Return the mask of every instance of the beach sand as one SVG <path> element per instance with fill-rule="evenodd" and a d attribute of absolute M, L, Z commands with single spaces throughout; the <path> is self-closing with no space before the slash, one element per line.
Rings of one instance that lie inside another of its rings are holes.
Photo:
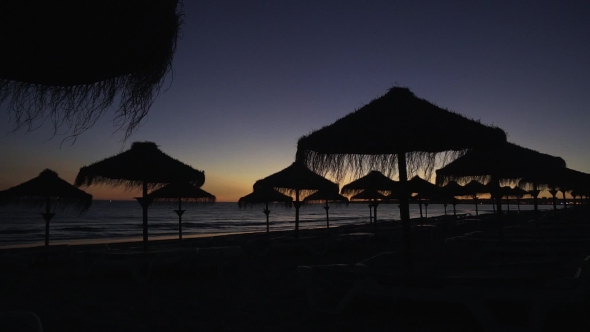
<path fill-rule="evenodd" d="M 4 259 L 0 274 L 0 312 L 19 310 L 31 311 L 38 315 L 45 331 L 311 331 L 344 330 L 383 331 L 475 331 L 482 330 L 471 313 L 463 305 L 447 303 L 404 301 L 390 298 L 358 299 L 342 314 L 319 314 L 311 311 L 306 298 L 305 288 L 296 271 L 299 265 L 354 264 L 381 252 L 401 252 L 399 225 L 380 225 L 381 230 L 376 237 L 350 247 L 330 247 L 338 235 L 353 232 L 372 232 L 372 225 L 331 228 L 329 238 L 325 229 L 302 230 L 300 236 L 306 250 L 289 250 L 288 246 L 266 251 L 266 233 L 228 235 L 187 239 L 180 244 L 173 240 L 150 242 L 150 251 L 155 252 L 178 248 L 188 249 L 225 246 L 240 246 L 245 252 L 237 265 L 224 269 L 221 276 L 218 270 L 203 268 L 196 273 L 192 270 L 164 268 L 152 271 L 150 278 L 137 278 L 130 274 L 89 270 L 84 252 L 105 251 L 106 244 L 93 244 L 61 246 L 54 252 L 68 251 L 68 255 L 52 255 L 48 261 L 34 253 L 40 248 L 2 250 Z M 586 313 L 590 305 L 564 306 L 549 312 L 547 330 L 588 330 L 590 323 Z M 430 234 L 416 235 L 415 253 L 417 266 L 426 262 L 441 262 L 444 258 L 444 238 L 460 234 L 464 229 Z M 128 251 L 132 248 L 141 248 L 140 242 L 109 243 L 110 252 Z M 270 237 L 292 236 L 294 232 L 271 232 Z M 28 266 L 17 263 L 21 256 L 33 258 Z M 13 260 L 5 259 L 14 256 Z"/>

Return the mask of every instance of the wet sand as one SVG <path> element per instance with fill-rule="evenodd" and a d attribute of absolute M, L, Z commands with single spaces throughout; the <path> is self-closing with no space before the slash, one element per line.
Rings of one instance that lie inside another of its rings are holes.
<path fill-rule="evenodd" d="M 320 314 L 310 311 L 304 286 L 296 271 L 299 265 L 354 264 L 381 252 L 401 252 L 400 227 L 396 224 L 380 225 L 376 236 L 347 247 L 333 245 L 339 235 L 353 232 L 370 233 L 373 228 L 369 225 L 331 229 L 329 237 L 325 229 L 301 230 L 299 243 L 305 244 L 294 250 L 288 246 L 277 246 L 268 251 L 268 237 L 265 233 L 242 234 L 184 239 L 181 244 L 173 240 L 150 242 L 150 252 L 176 250 L 180 252 L 209 247 L 240 246 L 245 254 L 233 264 L 221 270 L 204 266 L 197 269 L 173 265 L 153 270 L 148 278 L 111 270 L 107 272 L 91 270 L 92 261 L 83 253 L 105 251 L 108 247 L 103 244 L 74 245 L 57 247 L 48 260 L 36 255 L 37 249 L 22 249 L 2 250 L 3 257 L 0 275 L 0 311 L 21 310 L 32 311 L 38 315 L 45 331 L 280 331 L 320 331 L 333 330 L 400 331 L 473 331 L 482 330 L 468 309 L 459 304 L 397 300 L 390 298 L 358 299 L 342 314 Z M 461 234 L 467 230 L 458 228 L 430 234 L 415 234 L 415 247 L 416 265 L 444 262 L 444 238 Z M 590 306 L 586 304 L 575 306 L 563 306 L 548 313 L 547 330 L 587 330 L 590 326 L 586 313 Z M 140 252 L 141 242 L 109 243 L 110 252 Z M 27 267 L 18 263 L 18 258 L 8 259 L 11 255 L 28 257 L 31 263 Z M 271 232 L 270 238 L 290 237 L 294 232 Z M 277 240 L 273 243 L 293 242 L 287 239 Z M 586 214 L 579 219 L 586 219 Z"/>

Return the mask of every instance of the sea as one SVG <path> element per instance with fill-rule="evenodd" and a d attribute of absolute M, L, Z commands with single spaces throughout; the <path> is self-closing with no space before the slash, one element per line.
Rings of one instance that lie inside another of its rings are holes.
<path fill-rule="evenodd" d="M 58 210 L 50 223 L 50 244 L 101 243 L 142 240 L 142 209 L 137 201 L 121 201 L 95 200 L 87 211 L 82 213 L 66 210 Z M 183 204 L 182 227 L 183 238 L 230 233 L 266 232 L 266 217 L 263 212 L 264 206 L 260 205 L 240 209 L 237 203 L 218 202 L 211 205 Z M 19 206 L 0 207 L 0 247 L 31 246 L 44 244 L 45 234 L 45 222 L 40 214 L 44 209 Z M 148 227 L 149 239 L 165 239 L 178 237 L 178 216 L 173 210 L 179 208 L 175 205 L 158 203 L 151 206 L 148 210 Z M 370 213 L 368 204 L 331 204 L 328 211 L 330 227 L 354 224 L 365 224 L 370 222 Z M 280 204 L 270 204 L 270 231 L 278 231 L 295 229 L 295 208 L 286 208 Z M 300 210 L 300 229 L 326 227 L 326 211 L 323 204 L 304 204 Z M 377 207 L 377 221 L 400 220 L 398 204 L 382 204 Z M 431 217 L 445 214 L 444 204 L 429 204 L 427 209 L 423 206 L 423 215 Z M 456 204 L 456 214 L 475 214 L 475 204 Z M 418 204 L 410 204 L 410 218 L 420 218 L 420 212 Z M 478 208 L 479 213 L 493 213 L 492 205 L 480 204 Z M 532 205 L 520 205 L 520 209 L 524 211 L 533 209 Z M 453 214 L 452 204 L 446 207 L 448 214 Z M 553 205 L 539 205 L 540 209 L 550 209 Z M 512 204 L 509 207 L 512 212 L 517 210 L 517 206 Z"/>

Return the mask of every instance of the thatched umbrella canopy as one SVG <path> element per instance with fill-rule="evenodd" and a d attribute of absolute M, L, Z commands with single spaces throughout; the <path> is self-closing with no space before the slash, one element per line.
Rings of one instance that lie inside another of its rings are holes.
<path fill-rule="evenodd" d="M 34 0 L 30 1 L 12 1 L 2 5 L 0 12 L 0 44 L 2 48 L 2 61 L 0 65 L 0 103 L 7 102 L 15 128 L 25 127 L 30 130 L 36 127 L 34 120 L 52 119 L 55 128 L 67 126 L 74 137 L 90 127 L 117 100 L 116 123 L 126 130 L 126 139 L 145 116 L 158 93 L 171 66 L 182 18 L 180 0 L 143 1 L 139 0 L 122 0 L 114 1 L 92 0 L 81 1 L 69 0 L 51 1 Z"/>
<path fill-rule="evenodd" d="M 506 133 L 501 129 L 487 126 L 458 114 L 444 109 L 416 96 L 407 88 L 396 87 L 390 89 L 387 93 L 335 122 L 299 139 L 298 144 L 297 158 L 318 172 L 331 171 L 339 180 L 350 171 L 359 176 L 369 169 L 378 170 L 390 175 L 397 167 L 401 191 L 400 206 L 405 238 L 407 263 L 412 266 L 409 207 L 409 193 L 407 187 L 407 169 L 415 170 L 421 167 L 429 178 L 435 165 L 436 155 L 444 151 L 448 157 L 460 155 L 472 147 L 484 147 L 506 141 Z"/>
<path fill-rule="evenodd" d="M 468 195 L 472 197 L 474 201 L 475 205 L 476 212 L 476 216 L 478 216 L 478 194 L 490 193 L 490 187 L 487 186 L 480 182 L 476 180 L 473 180 L 463 186 L 463 191 L 465 195 Z"/>
<path fill-rule="evenodd" d="M 324 208 L 326 212 L 327 229 L 329 229 L 329 207 L 330 209 L 329 202 L 336 203 L 342 203 L 348 205 L 349 199 L 346 197 L 339 194 L 338 191 L 328 191 L 320 190 L 306 197 L 303 201 L 306 203 L 315 203 L 319 202 L 321 203 L 325 203 Z"/>
<path fill-rule="evenodd" d="M 440 169 L 436 171 L 436 180 L 438 184 L 443 184 L 451 180 L 464 181 L 476 180 L 486 182 L 496 188 L 491 190 L 492 198 L 500 198 L 499 182 L 517 183 L 519 179 L 526 177 L 536 180 L 542 178 L 546 172 L 556 172 L 566 167 L 565 162 L 562 158 L 552 156 L 519 146 L 511 142 L 491 149 L 475 149 Z M 497 210 L 499 218 L 500 234 L 503 234 L 501 215 L 501 204 L 497 202 Z M 534 194 L 535 214 L 537 210 L 537 200 Z M 534 191 L 538 190 L 535 184 Z"/>
<path fill-rule="evenodd" d="M 432 183 L 419 177 L 420 176 L 416 175 L 408 181 L 408 188 L 409 192 L 413 194 L 418 194 L 412 197 L 417 200 L 419 206 L 420 216 L 423 220 L 422 208 L 423 203 L 425 207 L 426 218 L 428 218 L 427 208 L 428 206 L 428 199 L 435 197 L 438 193 L 439 187 Z"/>
<path fill-rule="evenodd" d="M 142 188 L 142 197 L 136 198 L 143 208 L 143 236 L 144 246 L 147 250 L 148 232 L 148 225 L 147 210 L 152 200 L 148 195 L 148 188 L 157 189 L 168 183 L 189 183 L 198 187 L 202 186 L 205 181 L 204 172 L 197 170 L 186 164 L 163 153 L 154 142 L 134 142 L 129 150 L 81 168 L 75 180 L 75 186 L 89 186 L 95 184 L 104 184 L 116 186 L 124 186 L 130 188 Z"/>
<path fill-rule="evenodd" d="M 375 230 L 376 228 L 377 214 L 377 208 L 380 202 L 376 200 L 388 198 L 377 191 L 388 192 L 392 194 L 399 192 L 399 187 L 397 182 L 384 175 L 378 171 L 372 171 L 365 175 L 355 180 L 342 187 L 341 193 L 347 195 L 355 195 L 362 192 L 365 195 L 373 195 L 376 197 L 369 197 L 372 201 L 369 206 L 373 208 L 373 219 Z"/>
<path fill-rule="evenodd" d="M 258 181 L 257 185 L 268 188 L 273 188 L 286 194 L 294 194 L 295 198 L 294 205 L 296 210 L 295 223 L 295 237 L 298 238 L 299 222 L 299 208 L 302 206 L 301 195 L 306 196 L 318 190 L 334 191 L 338 191 L 338 184 L 332 182 L 311 170 L 302 164 L 294 161 L 290 166 L 278 172 Z"/>
<path fill-rule="evenodd" d="M 371 211 L 372 213 L 373 225 L 375 233 L 377 230 L 377 208 L 379 205 L 381 200 L 386 200 L 387 196 L 374 189 L 367 189 L 354 195 L 349 199 L 352 201 L 359 201 L 357 200 L 369 201 L 370 219 L 371 221 Z"/>
<path fill-rule="evenodd" d="M 292 197 L 285 195 L 271 188 L 265 188 L 259 185 L 255 184 L 253 192 L 247 195 L 240 198 L 237 205 L 241 208 L 260 204 L 264 204 L 266 206 L 263 210 L 266 216 L 266 225 L 267 233 L 269 233 L 269 226 L 270 224 L 269 219 L 269 215 L 271 211 L 269 209 L 269 203 L 284 203 L 284 207 L 290 207 L 293 201 Z"/>
<path fill-rule="evenodd" d="M 354 195 L 363 191 L 366 190 L 389 192 L 396 191 L 398 188 L 398 182 L 397 182 L 377 171 L 372 171 L 367 174 L 347 184 L 342 187 L 341 192 L 346 195 Z"/>
<path fill-rule="evenodd" d="M 182 201 L 203 204 L 211 204 L 215 203 L 216 197 L 202 189 L 192 184 L 185 182 L 181 182 L 177 183 L 170 183 L 152 192 L 148 196 L 154 201 L 165 201 L 169 202 L 171 201 L 178 202 L 178 209 L 173 211 L 178 215 L 179 225 L 179 240 L 182 240 L 182 216 L 186 210 L 182 210 Z"/>
<path fill-rule="evenodd" d="M 557 209 L 556 204 L 558 191 L 561 191 L 563 195 L 564 209 L 567 209 L 566 198 L 566 192 L 576 189 L 581 190 L 585 187 L 589 187 L 590 181 L 590 175 L 586 173 L 571 169 L 567 167 L 554 172 L 542 174 L 532 179 L 527 177 L 520 180 L 519 185 L 526 189 L 535 190 L 534 185 L 537 184 L 537 190 L 546 189 L 551 193 L 553 198 L 554 212 Z"/>
<path fill-rule="evenodd" d="M 517 202 L 518 212 L 520 212 L 520 201 L 524 195 L 531 195 L 529 192 L 517 186 L 513 187 L 507 186 L 501 188 L 501 193 L 502 197 L 506 197 L 508 202 L 507 206 L 509 210 L 509 199 L 514 198 Z"/>
<path fill-rule="evenodd" d="M 92 196 L 81 190 L 59 177 L 57 173 L 49 169 L 45 169 L 36 177 L 23 183 L 0 192 L 0 206 L 12 204 L 23 204 L 34 207 L 45 206 L 45 211 L 42 215 L 46 223 L 45 236 L 45 246 L 49 246 L 49 225 L 50 221 L 55 215 L 54 211 L 58 209 L 73 208 L 81 212 L 85 211 L 90 207 L 92 200 Z"/>
<path fill-rule="evenodd" d="M 446 209 L 448 203 L 451 203 L 453 206 L 453 213 L 456 218 L 456 205 L 459 201 L 454 196 L 464 196 L 466 195 L 464 187 L 460 185 L 455 181 L 451 181 L 440 188 L 438 192 L 439 194 L 439 198 L 443 199 L 445 210 L 445 216 L 447 212 Z"/>

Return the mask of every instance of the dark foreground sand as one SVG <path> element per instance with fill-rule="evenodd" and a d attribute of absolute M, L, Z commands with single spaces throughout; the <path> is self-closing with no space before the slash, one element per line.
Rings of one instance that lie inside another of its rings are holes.
<path fill-rule="evenodd" d="M 278 250 L 266 252 L 264 241 L 253 241 L 257 238 L 265 238 L 266 234 L 246 234 L 222 237 L 184 240 L 182 246 L 188 248 L 231 245 L 243 247 L 245 255 L 238 266 L 227 268 L 221 276 L 214 269 L 154 271 L 150 278 L 135 278 L 129 274 L 88 272 L 89 261 L 81 258 L 81 253 L 107 249 L 104 245 L 82 246 L 67 246 L 71 256 L 54 255 L 48 262 L 36 256 L 31 249 L 4 251 L 4 258 L 16 253 L 32 259 L 30 266 L 21 266 L 13 260 L 4 259 L 0 272 L 0 311 L 25 310 L 37 313 L 45 331 L 333 331 L 337 330 L 382 331 L 477 331 L 482 329 L 467 309 L 461 305 L 446 303 L 405 301 L 390 299 L 357 299 L 343 314 L 318 314 L 310 311 L 302 281 L 297 277 L 296 268 L 301 265 L 353 264 L 384 251 L 400 252 L 399 227 L 390 224 L 378 237 L 354 246 L 336 248 L 330 245 L 338 235 L 350 232 L 371 231 L 372 227 L 366 226 L 332 229 L 331 237 L 327 237 L 325 229 L 304 231 L 300 234 L 310 251 L 298 251 Z M 589 304 L 574 306 L 563 306 L 552 311 L 548 317 L 547 330 L 590 330 Z M 457 229 L 431 234 L 416 235 L 416 248 L 417 264 L 444 263 L 444 238 L 459 234 L 465 230 Z M 152 243 L 152 252 L 165 247 L 177 246 L 176 240 Z M 141 245 L 135 243 L 110 245 L 112 251 Z M 511 308 L 498 308 L 510 318 Z M 293 234 L 272 233 L 271 238 Z"/>

